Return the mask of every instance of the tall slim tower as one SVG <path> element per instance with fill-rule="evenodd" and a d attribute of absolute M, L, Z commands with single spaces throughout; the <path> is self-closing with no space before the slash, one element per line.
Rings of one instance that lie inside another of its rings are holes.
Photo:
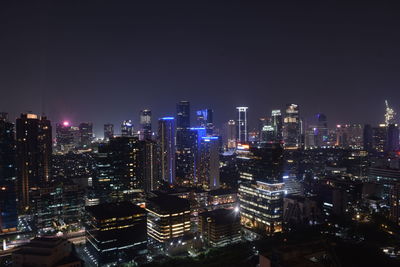
<path fill-rule="evenodd" d="M 295 149 L 300 147 L 301 143 L 301 124 L 299 116 L 299 108 L 297 104 L 287 104 L 286 108 L 283 127 L 283 139 L 285 143 L 285 148 L 291 149 Z"/>
<path fill-rule="evenodd" d="M 176 126 L 177 130 L 190 128 L 190 102 L 188 101 L 180 101 L 177 105 L 177 109 Z"/>
<path fill-rule="evenodd" d="M 237 126 L 238 134 L 237 139 L 238 137 L 238 142 L 247 142 L 248 140 L 248 132 L 247 117 L 247 113 L 248 107 L 236 107 L 236 108 L 238 111 L 238 115 Z"/>
<path fill-rule="evenodd" d="M 164 117 L 159 119 L 158 139 L 160 158 L 160 175 L 162 179 L 170 184 L 175 184 L 175 158 L 176 154 L 175 133 L 175 119 L 172 117 Z"/>
<path fill-rule="evenodd" d="M 110 124 L 104 124 L 104 139 L 108 141 L 109 140 L 114 136 L 114 125 L 109 123 Z"/>
<path fill-rule="evenodd" d="M 0 113 L 0 189 L 0 233 L 5 232 L 16 231 L 17 229 L 18 221 L 16 200 L 15 179 L 16 179 L 15 166 L 16 153 L 15 148 L 14 125 L 13 123 L 9 122 L 5 113 Z"/>
<path fill-rule="evenodd" d="M 385 122 L 386 126 L 389 126 L 389 124 L 395 124 L 395 118 L 394 118 L 396 114 L 394 111 L 389 105 L 387 100 L 385 100 L 386 109 L 385 118 Z"/>
<path fill-rule="evenodd" d="M 18 188 L 19 194 L 18 198 L 20 208 L 27 210 L 30 205 L 30 192 L 32 188 L 39 188 L 50 181 L 50 166 L 52 150 L 52 133 L 50 121 L 45 117 L 39 117 L 35 114 L 21 114 L 20 118 L 17 119 L 16 124 L 16 142 L 17 152 Z"/>
<path fill-rule="evenodd" d="M 281 141 L 282 139 L 282 131 L 283 127 L 282 116 L 281 110 L 277 109 L 278 110 L 272 110 L 271 115 L 271 125 L 274 129 L 274 135 L 275 141 Z"/>
<path fill-rule="evenodd" d="M 151 140 L 152 136 L 152 128 L 151 117 L 152 115 L 151 110 L 147 109 L 143 109 L 145 110 L 141 110 L 140 115 L 140 122 L 141 128 L 140 139 L 143 140 Z"/>
<path fill-rule="evenodd" d="M 219 188 L 220 184 L 219 158 L 219 138 L 216 136 L 201 137 L 198 167 L 198 178 L 200 183 L 205 186 L 209 189 L 215 189 Z"/>

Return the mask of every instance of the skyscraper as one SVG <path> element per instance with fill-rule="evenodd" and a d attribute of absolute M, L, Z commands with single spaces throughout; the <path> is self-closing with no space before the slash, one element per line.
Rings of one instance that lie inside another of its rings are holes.
<path fill-rule="evenodd" d="M 134 136 L 134 129 L 133 124 L 131 120 L 126 120 L 122 122 L 121 127 L 121 136 Z"/>
<path fill-rule="evenodd" d="M 226 123 L 225 128 L 226 126 L 226 145 L 228 149 L 232 149 L 236 147 L 237 134 L 237 130 L 236 123 L 234 120 L 230 120 Z"/>
<path fill-rule="evenodd" d="M 201 139 L 199 155 L 199 160 L 197 165 L 198 169 L 197 173 L 198 175 L 198 182 L 209 189 L 215 189 L 219 188 L 220 184 L 219 158 L 219 138 L 215 136 L 211 137 L 202 137 Z"/>
<path fill-rule="evenodd" d="M 285 148 L 290 149 L 296 149 L 300 147 L 301 143 L 301 125 L 299 115 L 299 109 L 298 105 L 294 104 L 288 104 L 286 107 L 284 120 L 283 123 L 283 139 L 285 144 Z"/>
<path fill-rule="evenodd" d="M 89 148 L 93 140 L 93 124 L 89 122 L 83 122 L 85 123 L 80 123 L 79 127 L 80 143 L 80 147 L 83 148 Z"/>
<path fill-rule="evenodd" d="M 175 147 L 176 149 L 175 142 L 175 119 L 172 117 L 164 117 L 159 119 L 158 138 L 159 151 L 160 155 L 160 177 L 166 182 L 170 184 L 175 184 L 175 165 L 176 167 L 175 158 L 176 154 Z"/>
<path fill-rule="evenodd" d="M 283 215 L 283 199 L 284 193 L 283 170 L 283 146 L 279 143 L 264 143 L 258 147 L 243 148 L 247 151 L 238 157 L 238 165 L 240 174 L 239 195 L 241 222 L 244 227 L 257 232 L 261 232 L 267 235 L 271 235 L 282 231 Z"/>
<path fill-rule="evenodd" d="M 371 125 L 367 124 L 364 125 L 363 134 L 363 149 L 366 151 L 372 151 L 373 147 L 373 133 Z"/>
<path fill-rule="evenodd" d="M 394 110 L 389 105 L 387 100 L 385 100 L 386 109 L 385 118 L 385 125 L 388 126 L 391 124 L 395 124 L 395 116 L 396 114 Z"/>
<path fill-rule="evenodd" d="M 152 129 L 151 110 L 147 109 L 145 109 L 140 112 L 140 122 L 141 128 L 140 139 L 143 140 L 151 140 L 152 136 Z"/>
<path fill-rule="evenodd" d="M 0 116 L 0 190 L 0 233 L 12 231 L 16 231 L 18 223 L 17 216 L 16 194 L 15 181 L 16 181 L 15 164 L 16 155 L 15 146 L 14 127 L 13 123 L 9 122 L 5 113 L 1 113 Z"/>
<path fill-rule="evenodd" d="M 247 113 L 248 107 L 236 107 L 236 108 L 238 111 L 237 130 L 238 135 L 237 137 L 237 141 L 246 143 L 248 140 L 248 132 L 247 117 Z"/>
<path fill-rule="evenodd" d="M 148 193 L 152 191 L 157 190 L 160 184 L 158 173 L 158 168 L 159 168 L 157 160 L 157 144 L 154 140 L 147 139 L 140 141 L 139 146 L 139 160 L 138 164 L 139 168 L 140 179 L 142 182 L 144 191 Z"/>
<path fill-rule="evenodd" d="M 45 117 L 39 117 L 34 114 L 21 114 L 20 118 L 17 119 L 16 124 L 17 169 L 18 190 L 19 194 L 18 198 L 20 208 L 24 209 L 28 209 L 30 205 L 30 192 L 33 188 L 37 188 L 50 181 L 50 166 L 52 150 L 52 133 L 50 121 Z"/>
<path fill-rule="evenodd" d="M 399 129 L 397 125 L 393 124 L 389 124 L 389 125 L 387 128 L 387 134 L 386 151 L 389 152 L 397 151 L 399 148 Z"/>
<path fill-rule="evenodd" d="M 96 176 L 93 183 L 96 194 L 101 203 L 108 202 L 113 202 L 127 200 L 133 201 L 133 195 L 136 191 L 144 188 L 144 182 L 140 179 L 139 154 L 140 145 L 137 137 L 125 136 L 118 136 L 120 137 L 111 138 L 107 144 L 100 144 L 98 150 L 96 157 Z"/>
<path fill-rule="evenodd" d="M 206 128 L 207 132 L 207 134 L 212 135 L 213 133 L 214 126 L 213 121 L 213 110 L 211 109 L 204 109 L 196 111 L 197 122 L 197 126 L 200 127 Z"/>
<path fill-rule="evenodd" d="M 114 125 L 112 124 L 105 124 L 104 127 L 104 139 L 106 140 L 110 140 L 114 135 Z"/>
<path fill-rule="evenodd" d="M 176 107 L 177 109 L 176 126 L 177 130 L 190 128 L 190 102 L 188 101 L 180 101 L 177 105 Z"/>
<path fill-rule="evenodd" d="M 67 153 L 77 148 L 78 147 L 80 143 L 81 135 L 79 128 L 71 125 L 72 124 L 68 121 L 64 121 L 61 123 L 57 123 L 56 126 L 56 144 L 57 144 L 56 148 L 58 152 L 63 153 Z"/>
<path fill-rule="evenodd" d="M 278 110 L 272 110 L 271 115 L 271 125 L 274 129 L 275 141 L 280 141 L 282 140 L 282 136 L 283 126 L 281 110 L 277 109 Z"/>

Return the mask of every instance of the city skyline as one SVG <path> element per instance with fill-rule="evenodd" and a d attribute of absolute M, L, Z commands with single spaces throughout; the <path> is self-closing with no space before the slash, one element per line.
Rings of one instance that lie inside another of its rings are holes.
<path fill-rule="evenodd" d="M 7 90 L 7 98 L 0 98 L 0 106 L 14 118 L 30 110 L 37 114 L 45 113 L 53 121 L 92 121 L 98 134 L 103 124 L 110 122 L 116 125 L 126 119 L 133 119 L 136 126 L 139 110 L 150 108 L 155 119 L 175 112 L 173 104 L 185 98 L 192 103 L 194 109 L 213 108 L 216 121 L 217 125 L 235 118 L 234 106 L 248 106 L 251 126 L 272 109 L 281 108 L 288 103 L 297 103 L 301 108 L 301 114 L 307 116 L 317 113 L 325 113 L 331 123 L 380 123 L 384 100 L 388 99 L 391 105 L 398 110 L 400 96 L 397 73 L 399 57 L 397 50 L 400 41 L 397 35 L 392 34 L 398 24 L 395 9 L 366 3 L 362 5 L 327 2 L 314 5 L 253 3 L 241 5 L 221 3 L 192 5 L 186 4 L 134 4 L 127 2 L 109 6 L 102 4 L 56 5 L 44 2 L 40 4 L 31 3 L 21 6 L 11 3 L 5 4 L 0 13 L 6 22 L 0 26 L 6 41 L 0 44 L 2 55 L 0 69 L 4 76 L 0 81 L 0 90 Z"/>

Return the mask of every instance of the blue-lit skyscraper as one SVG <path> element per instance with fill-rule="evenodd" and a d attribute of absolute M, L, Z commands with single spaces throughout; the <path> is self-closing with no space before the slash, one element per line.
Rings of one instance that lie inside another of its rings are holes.
<path fill-rule="evenodd" d="M 133 122 L 130 120 L 126 120 L 122 122 L 121 127 L 121 136 L 133 136 L 134 134 L 134 129 Z"/>
<path fill-rule="evenodd" d="M 215 189 L 219 188 L 220 184 L 219 157 L 219 145 L 220 147 L 219 137 L 215 136 L 209 136 L 205 137 L 201 137 L 200 149 L 199 149 L 197 171 L 198 179 L 198 183 L 209 189 Z"/>
<path fill-rule="evenodd" d="M 211 109 L 204 109 L 196 111 L 197 124 L 199 127 L 203 127 L 207 129 L 207 134 L 212 135 L 213 133 L 214 126 L 213 121 L 213 110 Z"/>
<path fill-rule="evenodd" d="M 175 159 L 176 155 L 175 132 L 175 119 L 172 117 L 164 117 L 159 119 L 158 137 L 158 141 L 160 157 L 160 177 L 166 182 L 170 184 L 175 184 L 175 168 L 176 164 Z"/>

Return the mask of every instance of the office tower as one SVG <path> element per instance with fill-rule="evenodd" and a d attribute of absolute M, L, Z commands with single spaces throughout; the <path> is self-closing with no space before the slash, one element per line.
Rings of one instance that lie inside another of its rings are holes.
<path fill-rule="evenodd" d="M 232 209 L 216 209 L 216 210 L 205 212 L 199 214 L 199 232 L 205 239 L 208 244 L 213 247 L 219 247 L 231 244 L 237 242 L 241 240 L 241 236 L 240 231 L 241 230 L 239 213 Z"/>
<path fill-rule="evenodd" d="M 8 121 L 6 113 L 0 113 L 0 189 L 0 233 L 4 233 L 8 232 L 17 231 L 18 221 L 17 210 L 15 180 L 16 182 L 16 174 L 15 170 L 16 166 L 15 162 L 16 158 L 14 130 L 14 124 Z"/>
<path fill-rule="evenodd" d="M 175 160 L 176 153 L 175 138 L 175 119 L 172 117 L 164 117 L 160 119 L 159 118 L 158 138 L 159 153 L 160 153 L 159 157 L 160 163 L 160 178 L 166 182 L 170 184 L 175 184 L 175 165 L 176 167 Z"/>
<path fill-rule="evenodd" d="M 133 124 L 131 120 L 126 120 L 122 122 L 121 127 L 121 136 L 134 136 L 134 129 Z"/>
<path fill-rule="evenodd" d="M 85 195 L 85 191 L 83 187 L 67 179 L 61 179 L 63 180 L 53 182 L 36 189 L 31 192 L 31 211 L 34 215 L 33 220 L 35 228 L 40 231 L 43 230 L 50 229 L 58 231 L 64 228 L 77 228 L 82 227 L 83 210 L 85 203 L 84 197 Z"/>
<path fill-rule="evenodd" d="M 238 111 L 237 130 L 237 140 L 240 144 L 242 142 L 244 143 L 248 142 L 248 132 L 247 117 L 247 113 L 248 107 L 236 107 L 236 108 Z"/>
<path fill-rule="evenodd" d="M 198 171 L 197 172 L 198 183 L 209 189 L 215 189 L 219 188 L 220 184 L 219 158 L 219 138 L 215 136 L 211 137 L 202 137 L 200 146 L 199 157 L 197 164 Z"/>
<path fill-rule="evenodd" d="M 211 109 L 201 109 L 203 110 L 199 110 L 196 112 L 197 120 L 197 126 L 200 127 L 206 128 L 208 136 L 213 134 L 214 127 L 213 120 L 213 110 Z"/>
<path fill-rule="evenodd" d="M 281 141 L 283 137 L 282 138 L 283 124 L 281 110 L 272 110 L 271 115 L 271 125 L 274 129 L 274 136 L 275 134 L 274 140 L 277 141 Z"/>
<path fill-rule="evenodd" d="M 80 140 L 81 135 L 78 127 L 72 126 L 69 121 L 64 121 L 64 122 L 56 124 L 56 145 L 57 152 L 63 153 L 67 153 L 74 150 L 79 146 Z"/>
<path fill-rule="evenodd" d="M 394 112 L 393 108 L 390 107 L 387 100 L 385 100 L 386 109 L 385 118 L 385 125 L 388 126 L 391 124 L 395 124 L 395 117 L 396 113 Z"/>
<path fill-rule="evenodd" d="M 143 182 L 140 178 L 139 157 L 139 153 L 140 143 L 137 137 L 121 136 L 113 138 L 106 144 L 99 144 L 98 153 L 96 156 L 96 168 L 97 172 L 93 184 L 96 193 L 101 203 L 106 202 L 111 202 L 127 200 L 134 200 L 134 194 L 139 192 L 144 186 Z"/>
<path fill-rule="evenodd" d="M 105 124 L 104 127 L 104 140 L 108 141 L 109 140 L 114 137 L 114 125 L 112 124 Z"/>
<path fill-rule="evenodd" d="M 279 143 L 264 143 L 257 147 L 243 147 L 243 152 L 237 157 L 240 175 L 239 192 L 239 197 L 241 220 L 242 225 L 248 229 L 263 233 L 267 235 L 271 235 L 282 231 L 284 186 L 283 179 L 283 146 Z"/>
<path fill-rule="evenodd" d="M 127 202 L 109 203 L 86 207 L 88 217 L 86 227 L 86 247 L 90 256 L 94 261 L 97 266 L 107 266 L 111 265 L 120 266 L 124 263 L 132 262 L 138 256 L 147 253 L 146 214 L 145 210 L 129 202 Z"/>
<path fill-rule="evenodd" d="M 84 262 L 76 255 L 75 249 L 73 243 L 62 237 L 35 237 L 26 244 L 21 246 L 12 253 L 12 262 L 14 267 L 21 267 L 30 266 L 34 267 L 41 266 L 55 266 L 59 267 L 63 266 L 76 267 L 80 267 L 84 266 Z"/>
<path fill-rule="evenodd" d="M 164 243 L 176 238 L 181 237 L 190 232 L 190 204 L 189 200 L 170 195 L 159 195 L 159 196 L 148 199 L 146 203 L 147 217 L 147 233 L 150 238 L 160 243 Z"/>
<path fill-rule="evenodd" d="M 139 160 L 138 164 L 139 168 L 140 178 L 143 184 L 143 188 L 146 193 L 148 193 L 152 191 L 157 190 L 160 185 L 160 182 L 158 178 L 158 171 L 157 150 L 157 144 L 154 140 L 146 139 L 148 140 L 143 140 L 139 142 Z"/>
<path fill-rule="evenodd" d="M 17 167 L 18 199 L 20 208 L 25 210 L 29 208 L 30 204 L 30 193 L 33 188 L 37 188 L 50 181 L 50 166 L 52 151 L 52 133 L 50 121 L 45 117 L 39 117 L 34 114 L 22 114 L 16 121 L 16 137 L 17 159 Z"/>
<path fill-rule="evenodd" d="M 373 131 L 371 125 L 367 124 L 364 125 L 363 136 L 363 149 L 366 151 L 372 151 L 373 147 Z"/>
<path fill-rule="evenodd" d="M 283 139 L 285 144 L 285 148 L 288 149 L 296 149 L 300 147 L 301 143 L 301 124 L 299 114 L 299 109 L 298 105 L 294 104 L 288 104 L 286 107 L 284 120 L 283 121 Z"/>
<path fill-rule="evenodd" d="M 226 145 L 228 149 L 232 149 L 236 148 L 237 132 L 236 122 L 234 120 L 230 120 L 226 123 L 225 128 L 226 126 Z"/>
<path fill-rule="evenodd" d="M 381 124 L 377 127 L 373 127 L 372 130 L 373 137 L 372 141 L 373 149 L 377 152 L 384 152 L 387 140 L 388 133 L 387 135 L 387 129 L 388 129 L 385 124 Z"/>
<path fill-rule="evenodd" d="M 79 126 L 80 143 L 80 147 L 85 149 L 90 147 L 91 144 L 93 140 L 93 124 L 88 122 L 84 122 L 86 123 L 81 123 Z"/>
<path fill-rule="evenodd" d="M 177 104 L 176 108 L 177 108 L 176 127 L 177 130 L 190 128 L 190 102 L 188 101 L 181 101 Z"/>
<path fill-rule="evenodd" d="M 394 124 L 389 124 L 387 128 L 387 134 L 386 151 L 389 152 L 397 151 L 399 148 L 399 135 L 400 135 L 398 126 Z"/>
<path fill-rule="evenodd" d="M 147 109 L 145 109 L 140 112 L 140 123 L 141 127 L 140 138 L 142 140 L 151 140 L 152 138 L 152 129 L 151 110 Z"/>

